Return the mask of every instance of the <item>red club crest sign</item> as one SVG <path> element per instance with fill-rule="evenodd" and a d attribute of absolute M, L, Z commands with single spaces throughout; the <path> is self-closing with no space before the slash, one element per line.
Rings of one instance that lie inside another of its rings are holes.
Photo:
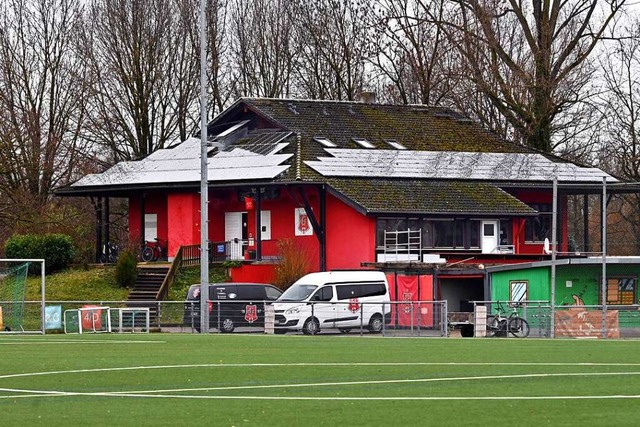
<path fill-rule="evenodd" d="M 403 311 L 406 313 L 410 313 L 412 310 L 412 305 L 411 303 L 413 299 L 413 293 L 411 292 L 403 292 L 402 296 L 402 300 L 407 304 L 403 304 Z"/>
<path fill-rule="evenodd" d="M 255 305 L 246 305 L 245 310 L 245 317 L 244 317 L 247 322 L 252 323 L 256 321 L 258 317 L 257 314 L 257 306 Z"/>
<path fill-rule="evenodd" d="M 352 312 L 354 313 L 358 311 L 360 307 L 359 300 L 356 298 L 352 298 L 349 300 L 349 304 L 348 309 Z"/>
<path fill-rule="evenodd" d="M 313 229 L 310 222 L 309 217 L 305 209 L 306 208 L 296 208 L 295 213 L 295 235 L 298 236 L 313 235 Z"/>

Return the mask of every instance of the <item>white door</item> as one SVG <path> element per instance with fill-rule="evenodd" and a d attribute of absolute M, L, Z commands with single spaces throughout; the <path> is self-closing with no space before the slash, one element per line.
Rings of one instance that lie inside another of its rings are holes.
<path fill-rule="evenodd" d="M 228 242 L 228 254 L 229 258 L 234 260 L 243 259 L 244 255 L 242 251 L 243 247 L 242 238 L 242 230 L 243 226 L 242 219 L 242 212 L 225 212 L 225 241 Z"/>
<path fill-rule="evenodd" d="M 261 241 L 271 240 L 271 211 L 261 211 Z"/>
<path fill-rule="evenodd" d="M 483 253 L 493 253 L 497 250 L 498 244 L 498 221 L 482 221 L 481 229 L 482 237 L 482 244 L 481 248 Z"/>

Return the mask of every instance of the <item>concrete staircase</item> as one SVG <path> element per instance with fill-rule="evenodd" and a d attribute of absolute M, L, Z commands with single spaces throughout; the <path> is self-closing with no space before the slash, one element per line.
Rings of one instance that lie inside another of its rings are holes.
<path fill-rule="evenodd" d="M 151 266 L 143 265 L 138 265 L 138 275 L 135 283 L 128 295 L 127 307 L 148 307 L 150 310 L 150 321 L 152 325 L 157 323 L 157 302 L 156 297 L 159 290 L 170 269 L 170 265 L 155 265 Z"/>

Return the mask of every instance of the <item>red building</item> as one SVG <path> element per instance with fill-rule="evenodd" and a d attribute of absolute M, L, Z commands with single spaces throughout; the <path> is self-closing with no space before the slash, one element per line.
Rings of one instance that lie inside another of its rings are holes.
<path fill-rule="evenodd" d="M 377 266 L 401 277 L 394 289 L 403 293 L 401 281 L 406 279 L 418 298 L 451 299 L 450 311 L 464 309 L 464 300 L 482 299 L 486 292 L 482 265 L 544 259 L 543 241 L 551 237 L 552 183 L 555 176 L 562 190 L 558 199 L 559 250 L 569 252 L 571 237 L 566 214 L 567 195 L 579 193 L 616 180 L 597 168 L 586 167 L 503 140 L 460 114 L 444 108 L 327 101 L 309 101 L 274 99 L 240 99 L 209 123 L 209 235 L 214 256 L 247 261 L 233 271 L 234 280 L 270 281 L 279 256 L 277 244 L 281 239 L 295 239 L 308 254 L 317 270 L 350 269 Z M 123 197 L 129 199 L 129 228 L 132 239 L 167 241 L 169 260 L 181 246 L 200 245 L 200 139 L 192 139 L 158 151 L 139 161 L 122 162 L 100 174 L 86 176 L 57 194 L 64 196 Z M 588 237 L 585 231 L 582 251 L 588 249 Z M 109 238 L 101 227 L 100 240 Z"/>

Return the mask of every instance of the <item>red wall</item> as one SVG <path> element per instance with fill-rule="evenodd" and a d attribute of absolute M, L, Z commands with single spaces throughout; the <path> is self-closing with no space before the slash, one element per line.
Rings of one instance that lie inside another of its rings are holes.
<path fill-rule="evenodd" d="M 145 196 L 144 206 L 145 214 L 157 214 L 157 232 L 159 240 L 168 241 L 168 231 L 167 199 L 164 194 L 152 193 Z M 141 230 L 140 226 L 142 221 L 140 209 L 140 197 L 131 197 L 129 200 L 129 238 L 133 241 L 139 240 L 141 236 Z"/>
<path fill-rule="evenodd" d="M 327 194 L 326 244 L 327 270 L 338 269 L 354 269 L 361 268 L 360 262 L 375 262 L 375 219 L 364 215 L 358 212 L 333 196 Z"/>
<path fill-rule="evenodd" d="M 193 193 L 175 193 L 167 195 L 167 214 L 170 219 L 168 230 L 168 253 L 169 257 L 174 257 L 180 246 L 196 244 L 200 242 L 200 198 L 199 194 Z"/>
<path fill-rule="evenodd" d="M 246 264 L 239 268 L 231 268 L 230 274 L 232 282 L 244 282 L 267 283 L 273 283 L 275 278 L 275 264 Z"/>

